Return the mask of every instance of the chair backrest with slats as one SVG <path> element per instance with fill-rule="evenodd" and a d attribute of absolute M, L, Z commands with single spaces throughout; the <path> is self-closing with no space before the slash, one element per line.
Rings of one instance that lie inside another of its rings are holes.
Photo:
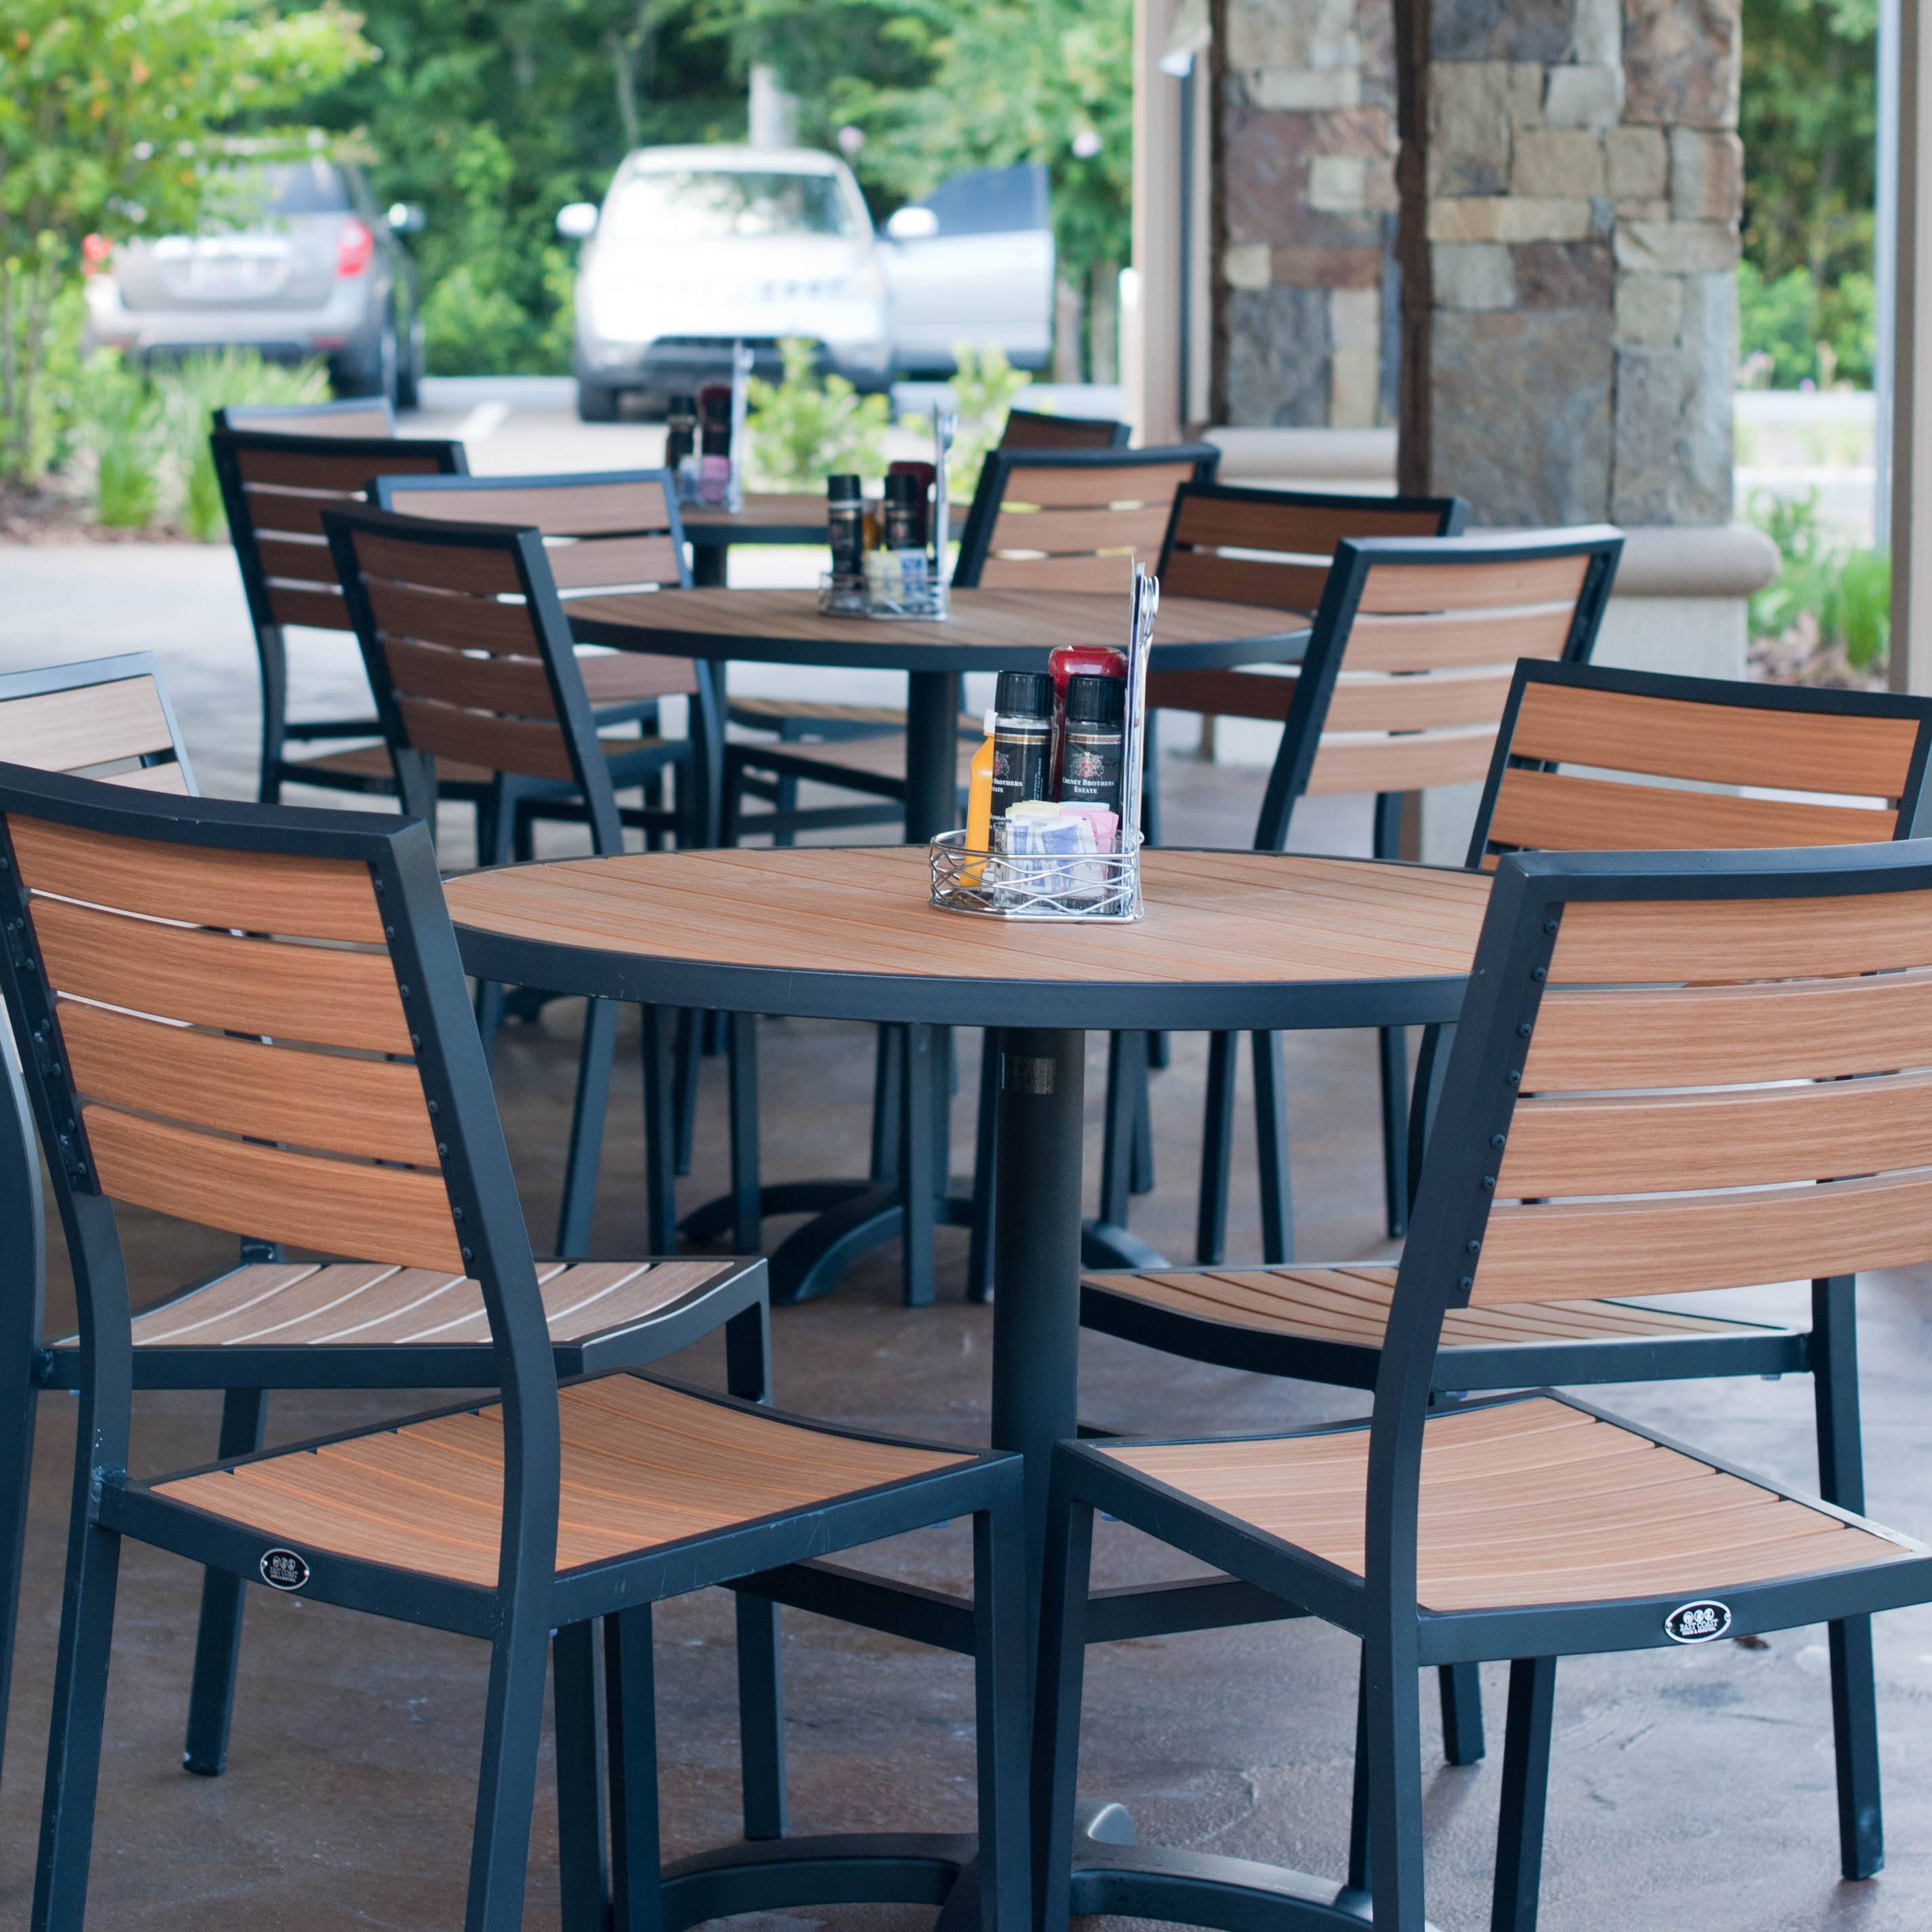
<path fill-rule="evenodd" d="M 1412 1580 L 1420 1450 L 1443 1316 L 1451 1308 L 1730 1288 L 1800 1278 L 1832 1280 L 1932 1259 L 1932 842 L 1910 840 L 1828 850 L 1507 854 L 1498 864 L 1411 1222 L 1376 1390 L 1368 1516 L 1371 1576 Z"/>
<path fill-rule="evenodd" d="M 1478 819 L 1468 862 L 1489 868 L 1504 850 L 1646 850 L 1825 846 L 1914 837 L 1926 830 L 1928 758 L 1932 753 L 1932 701 L 1908 696 L 1682 677 L 1589 665 L 1525 660 L 1518 665 Z"/>
<path fill-rule="evenodd" d="M 214 427 L 226 430 L 264 430 L 285 434 L 386 439 L 396 436 L 394 410 L 385 398 L 350 398 L 314 404 L 234 404 L 214 411 Z"/>
<path fill-rule="evenodd" d="M 0 966 L 16 1037 L 28 1042 L 27 1079 L 75 1262 L 85 1373 L 111 1470 L 118 1431 L 124 1454 L 130 1353 L 128 1303 L 112 1205 L 121 1202 L 259 1240 L 480 1281 L 518 1444 L 554 1493 L 554 1372 L 529 1244 L 427 830 L 419 821 L 201 800 L 164 799 L 10 765 L 0 768 L 0 896 L 9 938 Z M 528 1496 L 506 1498 L 520 1525 Z"/>
<path fill-rule="evenodd" d="M 1312 615 L 1320 604 L 1336 547 L 1348 538 L 1451 536 L 1461 533 L 1469 506 L 1460 498 L 1381 496 L 1289 491 L 1208 483 L 1185 484 L 1176 495 L 1173 516 L 1156 572 L 1166 593 Z M 1293 694 L 1293 679 L 1239 669 L 1149 672 L 1148 706 L 1282 722 Z"/>
<path fill-rule="evenodd" d="M 536 529 L 543 536 L 552 579 L 566 602 L 575 597 L 690 586 L 691 579 L 674 478 L 668 470 L 514 476 L 376 477 L 370 498 L 381 508 L 419 518 Z M 689 658 L 639 656 L 632 668 L 652 668 L 661 675 L 650 682 L 651 694 L 668 696 L 694 694 L 701 682 L 698 666 Z M 633 678 L 632 688 L 643 695 L 643 687 Z"/>
<path fill-rule="evenodd" d="M 1256 843 L 1264 850 L 1281 848 L 1295 802 L 1308 794 L 1400 794 L 1485 778 L 1519 658 L 1587 658 L 1600 627 L 1624 540 L 1618 530 L 1600 526 L 1504 537 L 1346 539 L 1338 545 L 1298 676 L 1282 682 L 1290 688 L 1282 742 L 1268 787 Z"/>
<path fill-rule="evenodd" d="M 995 448 L 986 459 L 962 536 L 953 580 L 962 587 L 1126 592 L 1136 560 L 1150 564 L 1160 554 L 1175 492 L 1183 484 L 1210 480 L 1220 452 L 1209 444 L 1191 444 L 1156 448 L 1100 450 Z"/>
<path fill-rule="evenodd" d="M 377 474 L 463 474 L 467 467 L 462 444 L 454 441 L 216 429 L 210 440 L 257 640 L 265 646 L 286 625 L 346 631 L 350 627 L 322 530 L 321 512 L 329 504 L 358 500 Z"/>
<path fill-rule="evenodd" d="M 1016 409 L 1008 411 L 998 446 L 1013 450 L 1124 448 L 1131 437 L 1131 424 L 1105 418 L 1064 416 Z"/>
<path fill-rule="evenodd" d="M 190 795 L 196 790 L 188 755 L 152 653 L 143 652 L 0 674 L 0 760 L 44 770 L 87 776 L 140 789 Z"/>
<path fill-rule="evenodd" d="M 378 509 L 346 506 L 327 510 L 323 518 L 404 798 L 411 809 L 425 809 L 423 788 L 438 758 L 481 766 L 496 774 L 574 784 L 585 800 L 598 851 L 622 849 L 614 790 L 542 536 L 536 530 L 400 516 Z"/>

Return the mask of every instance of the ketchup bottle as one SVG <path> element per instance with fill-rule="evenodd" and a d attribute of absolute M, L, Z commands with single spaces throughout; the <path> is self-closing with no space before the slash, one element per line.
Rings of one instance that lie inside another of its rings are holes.
<path fill-rule="evenodd" d="M 1124 685 L 1126 676 L 1126 653 L 1116 648 L 1096 645 L 1061 646 L 1050 652 L 1049 667 L 1053 683 L 1054 732 L 1050 796 L 1058 796 L 1062 769 L 1062 750 L 1065 732 L 1066 703 L 1069 679 L 1076 676 L 1113 678 Z"/>

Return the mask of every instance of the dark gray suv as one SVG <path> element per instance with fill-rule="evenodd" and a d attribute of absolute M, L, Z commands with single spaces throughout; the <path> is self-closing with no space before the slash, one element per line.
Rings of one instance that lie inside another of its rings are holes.
<path fill-rule="evenodd" d="M 94 266 L 88 280 L 88 346 L 117 347 L 138 358 L 233 346 L 253 347 L 272 360 L 323 359 L 338 395 L 384 395 L 400 406 L 413 406 L 424 364 L 414 272 L 399 238 L 422 226 L 422 211 L 407 203 L 378 211 L 365 178 L 354 164 L 320 158 L 237 166 L 233 182 L 236 219 L 209 220 L 203 233 L 122 243 Z"/>

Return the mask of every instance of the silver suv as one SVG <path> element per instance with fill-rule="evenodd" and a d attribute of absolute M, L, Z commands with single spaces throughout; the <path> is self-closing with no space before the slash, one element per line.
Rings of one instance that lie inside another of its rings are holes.
<path fill-rule="evenodd" d="M 233 198 L 248 213 L 230 226 L 212 220 L 204 233 L 122 243 L 92 264 L 87 284 L 88 346 L 116 346 L 137 358 L 232 346 L 253 347 L 272 360 L 323 359 L 338 395 L 384 395 L 400 406 L 413 406 L 424 364 L 415 274 L 399 238 L 423 225 L 421 209 L 406 203 L 378 212 L 364 176 L 352 164 L 319 158 L 236 166 Z"/>

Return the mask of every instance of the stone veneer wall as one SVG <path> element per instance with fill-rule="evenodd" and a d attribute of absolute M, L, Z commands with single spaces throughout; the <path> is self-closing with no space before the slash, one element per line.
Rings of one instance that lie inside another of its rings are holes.
<path fill-rule="evenodd" d="M 1394 422 L 1400 356 L 1400 310 L 1393 268 L 1395 210 L 1396 97 L 1391 0 L 1222 0 L 1216 9 L 1213 82 L 1216 188 L 1215 421 L 1244 426 L 1362 428 Z"/>
<path fill-rule="evenodd" d="M 1403 488 L 1466 495 L 1481 522 L 1501 524 L 1611 520 L 1636 525 L 1730 521 L 1742 149 L 1736 135 L 1740 0 L 1221 0 L 1216 24 L 1216 420 L 1234 424 L 1354 427 L 1394 420 L 1397 369 L 1409 384 L 1400 468 Z M 1400 240 L 1390 250 L 1390 211 L 1400 207 Z"/>

